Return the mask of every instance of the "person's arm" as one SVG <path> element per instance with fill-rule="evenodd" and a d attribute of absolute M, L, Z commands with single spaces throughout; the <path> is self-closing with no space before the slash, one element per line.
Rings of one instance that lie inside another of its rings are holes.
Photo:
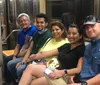
<path fill-rule="evenodd" d="M 32 40 L 31 43 L 24 57 L 22 61 L 23 62 L 25 63 L 28 58 L 29 57 L 33 47 L 34 42 Z"/>
<path fill-rule="evenodd" d="M 100 74 L 99 74 L 94 77 L 86 81 L 87 83 L 87 85 L 100 85 Z"/>
<path fill-rule="evenodd" d="M 13 58 L 17 58 L 16 57 L 20 50 L 20 46 L 21 45 L 17 44 L 14 50 L 13 57 Z"/>
<path fill-rule="evenodd" d="M 52 73 L 48 75 L 51 79 L 55 79 L 58 78 L 64 75 L 67 74 L 67 75 L 70 75 L 70 76 L 76 74 L 76 73 L 80 73 L 81 69 L 82 69 L 82 62 L 83 62 L 83 57 L 81 57 L 78 62 L 77 67 L 76 68 L 72 68 L 72 69 L 63 69 L 63 70 L 57 70 L 55 69 L 55 70 L 53 70 L 53 73 Z M 65 70 L 67 70 L 65 71 Z M 65 73 L 66 72 L 66 73 Z"/>
<path fill-rule="evenodd" d="M 27 51 L 27 49 L 23 50 L 25 51 L 20 51 L 18 55 L 18 57 L 22 57 L 25 56 L 25 55 Z"/>
<path fill-rule="evenodd" d="M 27 34 L 24 42 L 24 44 L 20 50 L 19 55 L 18 53 L 18 57 L 22 57 L 25 56 L 26 53 L 28 48 L 29 48 L 30 44 L 32 40 L 32 37 L 28 35 Z"/>
<path fill-rule="evenodd" d="M 41 59 L 52 56 L 57 55 L 59 54 L 58 49 L 56 49 L 52 50 L 43 52 L 39 52 L 36 54 L 34 54 L 30 55 L 30 59 L 35 60 Z"/>
<path fill-rule="evenodd" d="M 99 74 L 94 77 L 86 81 L 87 83 L 87 85 L 100 85 L 100 74 Z M 71 84 L 67 84 L 70 85 L 83 85 L 80 83 L 73 83 Z"/>

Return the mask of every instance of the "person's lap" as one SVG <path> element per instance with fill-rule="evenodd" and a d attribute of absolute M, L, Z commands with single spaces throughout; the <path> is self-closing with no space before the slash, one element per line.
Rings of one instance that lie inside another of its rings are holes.
<path fill-rule="evenodd" d="M 48 84 L 45 77 L 41 77 L 37 79 L 36 79 L 31 82 L 31 85 L 48 85 Z"/>
<path fill-rule="evenodd" d="M 14 78 L 18 77 L 17 76 L 16 71 L 16 64 L 22 61 L 22 58 L 17 58 L 13 60 L 11 60 L 7 63 L 7 67 L 9 71 L 13 77 Z"/>
<path fill-rule="evenodd" d="M 10 60 L 7 64 L 8 69 L 11 67 L 15 67 L 17 63 L 21 62 L 23 58 L 17 58 L 13 60 Z"/>
<path fill-rule="evenodd" d="M 31 72 L 33 76 L 37 77 L 38 78 L 43 76 L 44 72 L 44 71 L 46 67 L 47 66 L 43 65 L 35 64 L 37 65 L 31 64 L 27 66 L 26 70 Z"/>
<path fill-rule="evenodd" d="M 43 77 L 44 73 L 44 71 L 46 67 L 45 65 L 41 65 L 35 64 L 36 65 L 32 64 L 29 64 L 26 68 L 24 72 L 23 73 L 23 74 L 19 83 L 19 85 L 29 85 L 32 81 L 34 76 L 36 79 L 37 79 L 41 77 Z M 27 79 L 26 80 L 26 78 L 27 78 Z"/>
<path fill-rule="evenodd" d="M 20 79 L 22 75 L 22 74 L 25 69 L 27 65 L 25 64 L 22 65 L 17 68 L 17 73 L 18 79 Z"/>

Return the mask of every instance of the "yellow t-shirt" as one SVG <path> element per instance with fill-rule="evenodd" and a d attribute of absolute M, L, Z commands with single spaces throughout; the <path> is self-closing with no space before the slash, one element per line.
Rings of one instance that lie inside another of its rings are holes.
<path fill-rule="evenodd" d="M 46 45 L 45 43 L 44 46 L 40 49 L 40 53 L 41 52 L 52 50 L 57 48 L 61 46 L 66 43 L 69 43 L 68 39 L 64 39 L 58 42 L 53 38 L 51 39 L 47 42 L 46 41 Z M 48 57 L 44 59 L 47 61 L 55 57 L 58 57 L 56 56 L 51 56 L 53 57 Z"/>

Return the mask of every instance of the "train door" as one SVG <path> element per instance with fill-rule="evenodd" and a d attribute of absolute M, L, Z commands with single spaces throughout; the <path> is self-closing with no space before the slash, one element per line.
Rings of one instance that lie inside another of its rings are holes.
<path fill-rule="evenodd" d="M 14 32 L 8 39 L 7 36 L 8 38 L 8 36 L 13 30 L 19 29 L 18 27 L 17 29 L 16 20 L 16 19 L 18 15 L 19 14 L 23 12 L 28 13 L 32 20 L 33 20 L 36 14 L 39 13 L 39 0 L 0 0 L 0 85 L 2 85 L 2 65 L 3 67 L 2 62 L 3 62 L 2 55 L 2 47 L 3 49 L 3 50 L 8 49 L 14 49 L 16 43 L 17 35 L 17 31 L 16 34 L 14 30 Z M 7 38 L 7 40 L 5 39 Z M 3 42 L 4 41 L 6 42 Z"/>
<path fill-rule="evenodd" d="M 4 13 L 5 17 L 4 15 L 5 19 L 6 25 L 6 37 L 13 31 L 11 30 L 19 29 L 17 26 L 19 25 L 16 23 L 16 19 L 18 15 L 18 14 L 22 13 L 26 13 L 29 14 L 30 18 L 31 16 L 32 22 L 34 18 L 37 13 L 39 13 L 39 6 L 38 8 L 39 4 L 39 0 L 5 0 L 4 5 L 5 6 Z M 7 39 L 7 43 L 6 48 L 4 46 L 4 49 L 12 49 L 14 48 L 16 43 L 17 37 L 17 32 L 16 32 L 12 33 L 12 35 Z"/>

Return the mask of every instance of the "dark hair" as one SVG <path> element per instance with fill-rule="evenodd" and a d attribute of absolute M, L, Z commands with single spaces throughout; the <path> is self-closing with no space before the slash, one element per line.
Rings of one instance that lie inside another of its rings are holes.
<path fill-rule="evenodd" d="M 46 15 L 47 14 L 41 13 L 37 15 L 36 14 L 36 19 L 39 18 L 44 18 L 46 23 L 47 21 L 48 23 L 48 19 Z"/>
<path fill-rule="evenodd" d="M 51 22 L 50 27 L 50 31 L 52 27 L 53 26 L 57 26 L 63 31 L 62 36 L 62 38 L 67 38 L 67 31 L 63 24 L 58 20 L 55 20 Z"/>
<path fill-rule="evenodd" d="M 81 37 L 80 42 L 84 42 L 83 35 L 83 31 L 82 30 L 77 24 L 73 23 L 68 27 L 71 28 L 76 28 L 78 31 L 79 35 L 82 35 L 82 39 Z"/>

